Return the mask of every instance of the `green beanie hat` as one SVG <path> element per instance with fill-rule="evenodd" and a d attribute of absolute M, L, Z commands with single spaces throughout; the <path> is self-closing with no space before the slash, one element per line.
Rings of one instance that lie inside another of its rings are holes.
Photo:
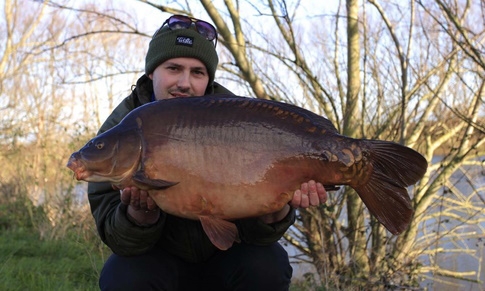
<path fill-rule="evenodd" d="M 218 56 L 213 42 L 208 40 L 194 29 L 183 29 L 171 30 L 167 25 L 160 30 L 150 42 L 146 57 L 145 72 L 148 77 L 159 65 L 168 60 L 173 58 L 186 57 L 195 58 L 201 61 L 205 66 L 209 75 L 209 80 L 208 87 L 212 85 L 218 63 Z"/>

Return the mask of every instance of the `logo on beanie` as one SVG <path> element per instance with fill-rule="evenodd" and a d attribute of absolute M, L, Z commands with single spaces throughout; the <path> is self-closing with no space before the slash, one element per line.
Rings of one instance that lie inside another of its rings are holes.
<path fill-rule="evenodd" d="M 176 41 L 176 45 L 182 45 L 192 47 L 193 45 L 194 38 L 193 37 L 183 36 L 177 36 Z"/>

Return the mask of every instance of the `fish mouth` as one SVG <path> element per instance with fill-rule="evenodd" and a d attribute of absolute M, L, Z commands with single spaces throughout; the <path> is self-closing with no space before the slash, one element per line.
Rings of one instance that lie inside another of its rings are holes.
<path fill-rule="evenodd" d="M 68 161 L 66 166 L 73 172 L 73 178 L 79 181 L 94 182 L 110 182 L 114 185 L 122 185 L 124 180 L 132 174 L 132 168 L 127 174 L 123 175 L 118 175 L 114 174 L 117 163 L 116 159 L 113 161 L 111 167 L 108 171 L 99 171 L 100 167 L 104 165 L 103 163 L 99 164 L 95 162 L 90 162 L 85 160 L 81 152 L 76 152 L 71 155 Z M 137 163 L 136 165 L 138 168 L 139 166 Z M 115 151 L 117 148 L 115 146 Z"/>
<path fill-rule="evenodd" d="M 79 181 L 86 177 L 87 174 L 86 167 L 79 159 L 78 160 L 74 154 L 73 154 L 68 161 L 67 166 L 68 168 L 74 172 L 73 176 Z"/>

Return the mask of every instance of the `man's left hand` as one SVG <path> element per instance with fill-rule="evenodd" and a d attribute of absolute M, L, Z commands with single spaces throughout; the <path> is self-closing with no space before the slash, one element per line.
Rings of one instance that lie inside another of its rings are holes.
<path fill-rule="evenodd" d="M 280 211 L 262 216 L 260 218 L 264 223 L 269 224 L 277 222 L 281 220 L 286 217 L 290 210 L 290 206 L 294 208 L 306 208 L 310 206 L 317 206 L 326 203 L 327 199 L 327 193 L 323 185 L 312 180 L 301 184 L 301 188 L 295 191 L 292 200 L 287 204 Z"/>
<path fill-rule="evenodd" d="M 321 204 L 325 204 L 327 200 L 327 193 L 323 185 L 312 180 L 309 181 L 309 182 L 301 184 L 301 188 L 295 191 L 293 198 L 289 203 L 292 207 L 297 208 L 306 208 L 310 206 L 317 206 Z"/>

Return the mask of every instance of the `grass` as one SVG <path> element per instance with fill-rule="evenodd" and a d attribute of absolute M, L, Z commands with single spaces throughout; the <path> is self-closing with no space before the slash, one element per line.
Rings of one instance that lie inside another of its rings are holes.
<path fill-rule="evenodd" d="M 96 250 L 75 238 L 65 238 L 61 240 L 44 241 L 40 239 L 36 232 L 22 230 L 0 230 L 0 290 L 99 290 L 97 280 L 105 259 L 101 251 Z"/>
<path fill-rule="evenodd" d="M 17 290 L 27 290 L 31 291 L 42 290 L 99 290 L 98 283 L 99 274 L 106 259 L 110 252 L 106 246 L 100 244 L 96 247 L 93 243 L 72 235 L 68 235 L 59 240 L 41 240 L 37 232 L 30 228 L 10 230 L 0 229 L 0 290 L 4 291 Z M 324 287 L 318 287 L 304 280 L 292 282 L 291 291 L 325 291 Z"/>

